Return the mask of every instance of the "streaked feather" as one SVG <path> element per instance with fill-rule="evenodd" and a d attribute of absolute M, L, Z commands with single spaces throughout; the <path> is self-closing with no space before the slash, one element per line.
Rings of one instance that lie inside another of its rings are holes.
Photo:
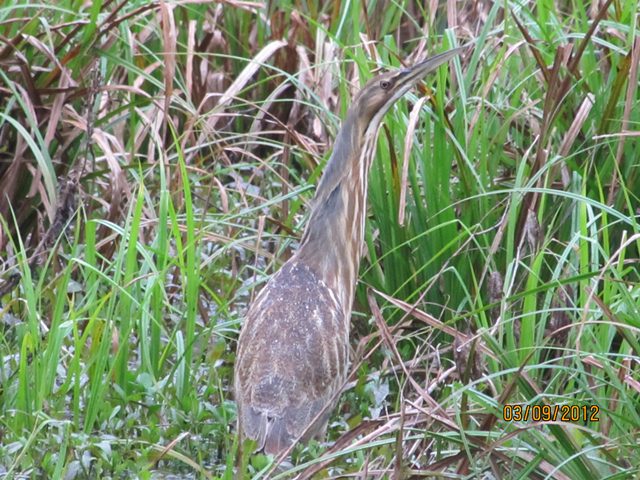
<path fill-rule="evenodd" d="M 336 139 L 333 152 L 317 189 L 312 211 L 298 251 L 268 282 L 249 309 L 239 338 L 235 372 L 235 389 L 241 434 L 257 440 L 260 449 L 275 455 L 288 447 L 298 438 L 305 441 L 315 436 L 322 436 L 347 376 L 350 317 L 363 242 L 367 192 L 367 181 L 380 121 L 386 112 L 419 78 L 461 51 L 457 49 L 431 58 L 411 68 L 383 74 L 370 81 L 356 98 Z"/>
<path fill-rule="evenodd" d="M 306 441 L 323 430 L 335 400 L 334 395 L 345 379 L 348 363 L 348 328 L 342 307 L 329 289 L 309 267 L 292 259 L 268 282 L 248 312 L 239 342 L 235 385 L 240 421 L 246 435 L 257 440 L 260 447 L 268 453 L 276 453 L 300 436 Z M 320 418 L 304 432 L 318 414 Z"/>

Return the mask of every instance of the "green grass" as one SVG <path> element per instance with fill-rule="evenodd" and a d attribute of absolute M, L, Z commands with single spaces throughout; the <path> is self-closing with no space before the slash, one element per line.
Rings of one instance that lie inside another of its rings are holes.
<path fill-rule="evenodd" d="M 324 2 L 257 4 L 126 3 L 59 1 L 52 5 L 9 2 L 0 5 L 0 279 L 20 273 L 18 288 L 0 298 L 0 476 L 8 478 L 159 478 L 170 474 L 192 478 L 334 478 L 350 475 L 360 478 L 633 478 L 640 473 L 640 255 L 639 196 L 640 123 L 638 1 L 612 2 L 605 11 L 582 2 L 497 3 L 478 13 L 457 4 L 450 18 L 445 6 L 432 13 L 412 2 Z M 354 94 L 378 66 L 397 67 L 414 51 L 421 57 L 473 41 L 474 47 L 426 80 L 386 115 L 370 177 L 366 247 L 352 325 L 352 375 L 329 427 L 328 442 L 297 447 L 288 465 L 277 467 L 273 460 L 238 447 L 232 386 L 236 341 L 247 304 L 268 278 L 295 250 L 331 143 Z M 560 417 L 507 421 L 513 404 L 530 413 L 584 407 L 599 418 L 562 421 Z"/>

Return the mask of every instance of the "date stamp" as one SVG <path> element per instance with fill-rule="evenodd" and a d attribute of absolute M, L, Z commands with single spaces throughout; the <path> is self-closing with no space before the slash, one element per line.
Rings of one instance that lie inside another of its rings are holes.
<path fill-rule="evenodd" d="M 599 422 L 599 406 L 595 405 L 531 405 L 507 404 L 503 406 L 503 420 L 509 422 L 525 422 L 532 421 L 536 422 L 555 421 L 576 423 L 579 422 Z"/>

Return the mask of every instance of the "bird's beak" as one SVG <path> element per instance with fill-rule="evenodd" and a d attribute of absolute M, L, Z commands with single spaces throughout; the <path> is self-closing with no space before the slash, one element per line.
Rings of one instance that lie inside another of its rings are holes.
<path fill-rule="evenodd" d="M 401 82 L 406 85 L 411 84 L 419 80 L 429 73 L 435 70 L 437 67 L 446 62 L 464 50 L 467 47 L 465 46 L 452 49 L 429 58 L 410 67 L 401 70 L 400 74 L 402 79 Z"/>

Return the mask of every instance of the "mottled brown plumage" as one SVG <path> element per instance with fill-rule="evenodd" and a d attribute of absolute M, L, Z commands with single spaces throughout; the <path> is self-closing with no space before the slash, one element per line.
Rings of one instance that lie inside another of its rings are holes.
<path fill-rule="evenodd" d="M 235 391 L 238 408 L 238 422 L 241 435 L 257 440 L 259 448 L 267 453 L 276 454 L 287 448 L 297 439 L 304 441 L 324 434 L 328 419 L 337 401 L 347 375 L 350 317 L 363 242 L 368 173 L 381 119 L 392 105 L 426 74 L 458 53 L 460 48 L 433 57 L 410 68 L 385 73 L 371 80 L 356 97 L 337 136 L 332 154 L 317 190 L 311 214 L 299 249 L 268 282 L 249 308 L 239 340 L 235 372 Z"/>

